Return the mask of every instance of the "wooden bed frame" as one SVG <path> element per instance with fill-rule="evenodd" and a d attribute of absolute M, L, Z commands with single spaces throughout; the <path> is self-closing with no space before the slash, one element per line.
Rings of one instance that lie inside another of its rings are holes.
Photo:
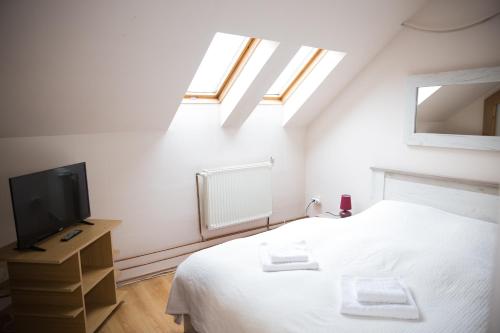
<path fill-rule="evenodd" d="M 480 181 L 429 175 L 410 172 L 372 167 L 372 199 L 373 203 L 386 199 L 421 204 L 441 209 L 456 214 L 495 223 L 500 222 L 500 184 Z"/>

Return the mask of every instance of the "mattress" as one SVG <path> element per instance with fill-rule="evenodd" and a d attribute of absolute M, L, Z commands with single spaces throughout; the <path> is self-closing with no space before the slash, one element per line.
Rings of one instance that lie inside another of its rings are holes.
<path fill-rule="evenodd" d="M 357 333 L 361 332 L 408 333 L 450 332 L 457 333 L 477 333 L 486 331 L 493 259 L 497 225 L 452 214 L 430 207 L 395 201 L 381 201 L 363 212 L 346 219 L 310 218 L 293 222 L 274 230 L 249 237 L 235 240 L 194 253 L 179 266 L 175 275 L 166 310 L 170 314 L 189 314 L 193 327 L 200 333 L 269 332 L 328 332 Z M 340 279 L 341 275 L 376 276 L 400 276 L 410 288 L 420 311 L 420 319 L 416 321 L 366 318 L 340 315 Z M 259 247 L 262 242 L 267 242 L 305 239 L 320 263 L 320 271 L 263 272 L 259 258 Z"/>

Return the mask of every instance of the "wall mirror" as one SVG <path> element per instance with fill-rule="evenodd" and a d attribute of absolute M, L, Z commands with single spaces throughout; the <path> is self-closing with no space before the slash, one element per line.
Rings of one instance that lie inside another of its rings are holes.
<path fill-rule="evenodd" d="M 441 73 L 411 76 L 408 81 L 408 109 L 406 141 L 409 145 L 415 145 L 456 148 L 500 151 L 500 67 L 492 67 Z"/>

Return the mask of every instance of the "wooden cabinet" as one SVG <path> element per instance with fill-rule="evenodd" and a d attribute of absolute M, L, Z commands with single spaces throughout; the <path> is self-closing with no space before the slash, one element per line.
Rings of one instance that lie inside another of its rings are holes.
<path fill-rule="evenodd" d="M 114 220 L 92 220 L 96 225 L 78 225 L 68 228 L 38 244 L 46 252 L 22 251 L 15 250 L 15 243 L 0 249 L 0 259 L 7 261 L 16 328 L 16 332 L 64 332 L 85 333 L 94 332 L 123 300 L 125 294 L 116 290 L 111 237 L 111 230 L 121 222 Z M 80 229 L 84 231 L 68 242 L 61 242 L 59 238 L 73 229 Z"/>

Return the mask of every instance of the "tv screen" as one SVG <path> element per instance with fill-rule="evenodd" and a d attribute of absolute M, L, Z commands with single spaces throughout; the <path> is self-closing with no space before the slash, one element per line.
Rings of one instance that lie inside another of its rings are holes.
<path fill-rule="evenodd" d="M 38 241 L 59 231 L 63 228 L 90 216 L 90 208 L 85 163 L 78 163 L 31 174 L 15 177 L 9 179 L 12 203 L 16 228 L 17 240 L 18 249 L 26 249 L 31 247 Z"/>

